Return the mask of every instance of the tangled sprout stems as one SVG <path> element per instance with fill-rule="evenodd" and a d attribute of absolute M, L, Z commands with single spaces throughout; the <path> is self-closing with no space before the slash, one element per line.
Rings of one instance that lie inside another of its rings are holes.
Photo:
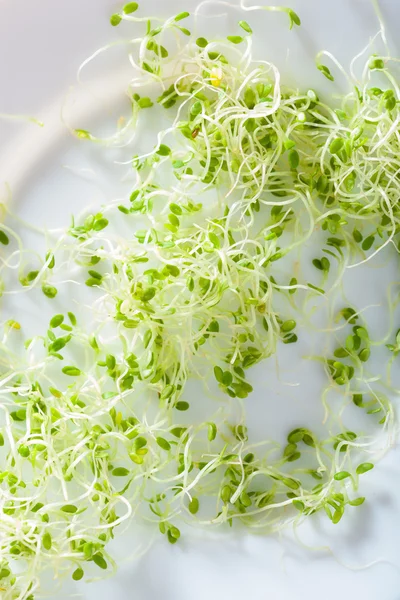
<path fill-rule="evenodd" d="M 216 41 L 193 37 L 184 24 L 190 13 L 183 12 L 164 22 L 137 17 L 135 1 L 110 18 L 114 27 L 124 19 L 146 27 L 144 35 L 131 41 L 130 61 L 135 72 L 129 87 L 132 116 L 115 135 L 103 140 L 85 129 L 73 130 L 80 139 L 129 149 L 138 123 L 156 103 L 172 114 L 170 126 L 159 133 L 152 151 L 126 159 L 136 174 L 136 184 L 124 202 L 111 200 L 103 210 L 77 218 L 43 258 L 24 251 L 21 239 L 7 226 L 1 225 L 0 242 L 8 254 L 1 262 L 1 276 L 18 282 L 3 294 L 40 289 L 48 299 L 61 298 L 66 282 L 88 291 L 91 323 L 83 322 L 68 308 L 50 318 L 46 331 L 18 346 L 17 336 L 23 325 L 14 319 L 5 321 L 1 351 L 1 495 L 0 582 L 8 599 L 32 599 L 39 587 L 41 571 L 50 564 L 60 576 L 70 572 L 77 582 L 87 573 L 117 568 L 106 547 L 119 526 L 137 514 L 155 522 L 172 545 L 180 539 L 179 517 L 213 526 L 238 520 L 255 529 L 271 532 L 323 510 L 334 524 L 340 521 L 348 507 L 361 505 L 365 498 L 356 496 L 360 477 L 373 468 L 372 461 L 392 440 L 395 422 L 392 403 L 375 385 L 377 377 L 366 368 L 377 343 L 373 341 L 359 309 L 343 308 L 325 331 L 340 333 L 340 343 L 329 356 L 316 357 L 329 382 L 321 398 L 329 431 L 326 440 L 302 423 L 288 434 L 284 448 L 270 439 L 254 444 L 247 429 L 244 403 L 252 391 L 247 369 L 274 354 L 279 344 L 295 344 L 299 333 L 296 314 L 304 314 L 307 302 L 317 294 L 329 301 L 342 284 L 346 270 L 369 261 L 387 246 L 398 248 L 399 220 L 399 91 L 387 57 L 368 57 L 360 84 L 348 78 L 353 86 L 338 108 L 320 100 L 314 89 L 304 93 L 282 86 L 278 69 L 269 62 L 252 60 L 252 26 L 240 20 L 238 33 Z M 319 253 L 310 262 L 310 278 L 294 268 L 295 258 L 320 229 L 324 236 Z M 199 415 L 187 391 L 190 380 L 202 383 L 216 402 L 211 414 Z M 378 436 L 350 431 L 345 422 L 348 409 L 366 412 Z M 390 362 L 400 353 L 398 331 L 384 336 Z M 330 81 L 334 77 L 321 58 L 332 60 L 337 70 L 347 73 L 328 52 L 318 55 L 318 68 Z M 301 21 L 290 8 L 266 7 L 287 13 L 292 27 Z M 158 97 L 141 96 L 150 81 L 159 87 Z M 372 85 L 376 72 L 387 79 L 384 88 Z M 331 409 L 328 396 L 343 397 L 342 406 Z M 28 567 L 23 574 L 13 567 L 19 559 Z M 260 8 L 241 6 L 249 12 Z"/>

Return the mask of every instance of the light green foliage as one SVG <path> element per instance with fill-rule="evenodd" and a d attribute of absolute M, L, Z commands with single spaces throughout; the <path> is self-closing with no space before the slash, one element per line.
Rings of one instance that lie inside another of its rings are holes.
<path fill-rule="evenodd" d="M 314 90 L 299 91 L 282 86 L 274 68 L 251 61 L 252 28 L 245 20 L 238 21 L 244 37 L 234 33 L 216 47 L 212 40 L 195 36 L 179 23 L 190 16 L 186 10 L 162 23 L 136 19 L 137 3 L 131 2 L 111 17 L 111 25 L 137 20 L 142 28 L 141 50 L 130 57 L 144 80 L 129 91 L 132 117 L 117 135 L 102 141 L 84 129 L 73 130 L 78 139 L 122 147 L 141 119 L 152 118 L 153 111 L 169 110 L 172 126 L 153 139 L 152 152 L 139 156 L 128 141 L 127 152 L 136 184 L 130 194 L 72 222 L 63 250 L 54 247 L 41 264 L 22 264 L 17 276 L 26 293 L 35 288 L 52 300 L 47 331 L 26 343 L 24 359 L 29 368 L 8 377 L 14 369 L 8 354 L 2 354 L 9 419 L 0 432 L 2 459 L 0 485 L 6 499 L 1 514 L 19 524 L 0 538 L 1 555 L 39 569 L 67 554 L 73 580 L 82 580 L 88 561 L 103 571 L 115 566 L 106 546 L 135 509 L 156 521 L 167 542 L 178 543 L 181 533 L 175 523 L 179 514 L 193 521 L 212 503 L 216 513 L 203 517 L 213 524 L 241 522 L 270 532 L 321 510 L 336 525 L 350 507 L 360 506 L 365 498 L 353 496 L 361 476 L 372 469 L 361 433 L 347 429 L 341 411 L 328 405 L 328 391 L 342 398 L 347 409 L 365 412 L 375 427 L 393 433 L 393 405 L 384 395 L 362 385 L 376 341 L 356 309 L 345 305 L 328 326 L 335 343 L 328 355 L 316 359 L 328 382 L 322 400 L 331 427 L 328 439 L 321 439 L 304 423 L 297 423 L 280 450 L 270 454 L 271 439 L 254 445 L 244 412 L 253 392 L 251 368 L 274 354 L 279 346 L 295 344 L 304 332 L 304 308 L 310 298 L 330 301 L 332 290 L 341 286 L 344 268 L 366 261 L 387 244 L 399 244 L 398 164 L 380 158 L 400 154 L 397 130 L 398 101 L 383 59 L 374 56 L 367 64 L 385 78 L 383 89 L 357 84 L 339 109 L 321 101 Z M 73 266 L 75 279 L 93 299 L 92 323 L 76 317 L 63 292 L 66 264 Z M 211 414 L 198 423 L 187 381 L 202 380 L 216 404 Z M 318 228 L 324 240 L 308 259 L 311 283 L 293 263 Z M 176 64 L 173 82 L 168 61 L 175 56 L 168 37 L 172 30 L 185 62 Z M 391 362 L 400 354 L 400 330 L 385 341 Z M 268 10 L 287 13 L 290 27 L 301 25 L 299 16 L 287 7 L 264 7 Z M 6 226 L 0 232 L 2 254 L 15 244 Z M 11 320 L 4 326 L 4 336 L 22 335 L 20 322 Z M 41 343 L 42 361 L 32 362 L 32 345 Z M 332 73 L 318 58 L 317 68 L 331 81 Z M 15 577 L 6 561 L 0 572 L 2 578 Z M 154 80 L 160 91 L 148 97 L 148 80 Z M 166 185 L 161 173 L 166 171 L 174 183 Z M 21 590 L 27 580 L 17 574 Z M 208 200 L 215 189 L 219 199 Z M 247 51 L 248 62 L 239 59 Z"/>

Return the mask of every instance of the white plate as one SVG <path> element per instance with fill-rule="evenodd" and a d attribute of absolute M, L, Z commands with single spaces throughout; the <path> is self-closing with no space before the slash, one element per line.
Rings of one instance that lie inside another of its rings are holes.
<path fill-rule="evenodd" d="M 189 600 L 220 599 L 286 600 L 293 597 L 303 600 L 329 600 L 359 598 L 366 600 L 398 600 L 400 593 L 400 556 L 398 550 L 398 532 L 400 528 L 400 452 L 395 447 L 363 481 L 361 491 L 369 500 L 335 527 L 322 518 L 311 519 L 297 531 L 301 541 L 315 549 L 301 547 L 289 529 L 280 536 L 258 537 L 242 532 L 188 530 L 182 542 L 172 547 L 152 531 L 137 524 L 132 526 L 113 548 L 121 569 L 115 578 L 90 584 L 67 584 L 54 595 L 47 593 L 47 597 L 59 599 L 70 593 L 78 593 L 85 599 Z M 83 145 L 69 136 L 60 122 L 60 111 L 80 63 L 100 46 L 129 35 L 130 25 L 110 28 L 109 17 L 119 6 L 110 0 L 70 0 L 66 3 L 1 0 L 0 9 L 0 113 L 32 115 L 46 123 L 43 129 L 25 122 L 0 120 L 0 184 L 7 182 L 12 192 L 13 209 L 26 220 L 38 226 L 63 227 L 72 214 L 92 202 L 101 204 L 111 197 L 124 194 L 129 187 L 121 182 L 121 170 L 105 161 L 104 155 Z M 338 0 L 328 3 L 321 0 L 295 0 L 290 5 L 301 15 L 302 27 L 288 32 L 285 15 L 253 13 L 247 17 L 255 31 L 256 46 L 255 55 L 275 62 L 287 80 L 332 93 L 334 86 L 329 87 L 314 66 L 314 55 L 322 48 L 330 50 L 346 65 L 368 42 L 379 28 L 371 1 L 363 0 Z M 95 83 L 90 96 L 78 90 L 73 118 L 83 126 L 91 119 L 108 121 L 119 112 L 127 65 L 123 47 L 112 51 L 89 74 Z M 250 416 L 259 430 L 283 432 L 296 422 L 295 412 L 287 416 L 287 389 L 276 379 L 273 366 L 269 371 L 257 370 L 253 376 L 256 388 L 256 407 L 249 407 Z M 296 369 L 283 362 L 283 378 L 302 383 L 289 406 L 293 412 L 301 399 L 318 392 L 299 357 L 295 353 Z M 197 4 L 192 0 L 144 0 L 142 12 L 159 16 L 193 9 Z M 394 55 L 398 49 L 390 38 L 397 39 L 400 20 L 400 6 L 396 0 L 387 0 L 381 4 Z M 209 19 L 204 26 L 209 37 L 223 33 L 229 25 L 233 29 L 240 14 L 221 5 L 219 12 L 228 12 L 229 16 Z M 380 285 L 368 286 L 368 279 L 361 277 L 361 288 L 353 287 L 353 294 L 368 296 L 368 302 L 384 302 Z M 128 557 L 151 542 L 151 548 L 135 561 Z M 26 243 L 39 246 L 41 242 L 32 234 L 26 234 Z M 31 321 L 39 317 L 31 307 Z M 5 186 L 2 190 L 2 202 L 7 198 Z M 89 174 L 81 169 L 93 169 L 95 177 Z M 98 104 L 93 114 L 93 98 Z M 265 372 L 271 378 L 265 385 Z"/>

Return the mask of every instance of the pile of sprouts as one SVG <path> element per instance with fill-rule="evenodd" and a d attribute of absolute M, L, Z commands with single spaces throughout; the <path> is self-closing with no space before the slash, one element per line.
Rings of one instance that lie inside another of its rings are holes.
<path fill-rule="evenodd" d="M 389 370 L 400 353 L 400 333 L 394 324 L 383 340 L 374 341 L 360 307 L 341 304 L 328 328 L 340 342 L 328 355 L 318 357 L 318 364 L 327 381 L 322 400 L 331 423 L 329 438 L 323 439 L 303 422 L 289 432 L 283 447 L 274 440 L 252 441 L 246 423 L 246 403 L 252 401 L 251 367 L 275 354 L 280 344 L 295 344 L 302 334 L 295 316 L 303 313 L 311 296 L 328 300 L 341 287 L 345 271 L 369 261 L 385 247 L 399 253 L 400 225 L 400 92 L 388 56 L 368 56 L 360 83 L 352 72 L 347 76 L 352 87 L 339 106 L 322 101 L 315 90 L 298 91 L 284 86 L 274 64 L 252 59 L 252 27 L 242 19 L 235 34 L 215 41 L 193 36 L 185 24 L 194 16 L 185 11 L 157 24 L 135 15 L 139 5 L 133 2 L 111 17 L 113 27 L 130 20 L 144 29 L 131 43 L 130 59 L 134 74 L 129 87 L 131 118 L 110 138 L 102 139 L 85 129 L 72 130 L 84 142 L 125 148 L 126 162 L 136 175 L 130 198 L 109 201 L 100 212 L 81 215 L 49 246 L 45 257 L 32 259 L 11 227 L 4 222 L 0 229 L 2 294 L 43 292 L 42 301 L 49 308 L 55 298 L 67 307 L 66 281 L 88 287 L 92 320 L 81 322 L 69 308 L 50 317 L 47 330 L 25 341 L 23 318 L 2 322 L 0 405 L 0 586 L 4 599 L 32 600 L 39 589 L 41 572 L 50 565 L 57 577 L 70 576 L 77 582 L 87 574 L 117 569 L 107 544 L 134 514 L 156 526 L 172 545 L 179 541 L 181 521 L 211 526 L 241 524 L 262 531 L 274 531 L 323 510 L 334 524 L 365 499 L 357 493 L 359 478 L 373 468 L 375 457 L 393 442 L 395 419 L 392 402 L 369 365 L 376 346 L 383 346 Z M 135 155 L 134 132 L 159 106 L 171 123 L 157 135 L 151 152 Z M 331 414 L 327 397 L 332 392 L 343 397 L 344 407 L 369 414 L 374 435 L 351 431 L 342 415 Z M 295 262 L 311 241 L 314 255 L 306 278 Z M 204 389 L 205 407 L 196 407 L 186 389 L 191 380 Z M 290 27 L 300 26 L 300 17 L 289 8 L 268 7 L 286 13 Z M 334 78 L 320 53 L 317 64 L 321 77 Z M 336 69 L 343 68 L 329 55 Z"/>

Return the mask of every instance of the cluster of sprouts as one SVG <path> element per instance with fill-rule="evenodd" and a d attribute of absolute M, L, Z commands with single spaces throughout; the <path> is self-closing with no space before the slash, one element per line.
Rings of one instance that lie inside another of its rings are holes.
<path fill-rule="evenodd" d="M 340 521 L 346 509 L 365 502 L 357 493 L 359 477 L 374 467 L 373 457 L 393 440 L 395 418 L 390 396 L 377 389 L 367 365 L 376 345 L 360 312 L 346 305 L 336 314 L 341 343 L 330 355 L 318 358 L 328 382 L 322 400 L 331 423 L 328 439 L 322 439 L 304 423 L 288 433 L 283 448 L 274 440 L 253 443 L 246 424 L 246 399 L 252 394 L 251 367 L 273 355 L 280 344 L 295 344 L 301 335 L 296 319 L 310 295 L 328 298 L 342 283 L 344 272 L 370 260 L 387 245 L 399 251 L 400 181 L 399 90 L 387 56 L 368 57 L 360 84 L 350 75 L 351 89 L 338 107 L 321 100 L 313 89 L 303 92 L 285 87 L 274 64 L 252 59 L 252 29 L 246 21 L 239 21 L 240 33 L 221 40 L 194 39 L 184 24 L 191 16 L 187 11 L 155 25 L 135 15 L 139 5 L 130 3 L 110 19 L 115 27 L 124 19 L 144 25 L 144 35 L 132 41 L 131 63 L 135 73 L 129 88 L 133 117 L 113 137 L 102 140 L 83 128 L 73 131 L 80 138 L 102 144 L 123 146 L 137 181 L 125 202 L 111 200 L 100 212 L 77 218 L 32 270 L 19 237 L 5 224 L 0 231 L 2 280 L 11 272 L 21 290 L 42 289 L 46 306 L 63 295 L 63 280 L 86 285 L 90 294 L 92 323 L 82 322 L 69 309 L 51 316 L 46 332 L 22 343 L 15 341 L 23 330 L 22 318 L 5 321 L 0 349 L 0 458 L 0 585 L 4 599 L 32 600 L 40 585 L 40 574 L 50 564 L 59 578 L 68 573 L 78 582 L 86 573 L 117 568 L 106 546 L 121 525 L 136 514 L 155 523 L 172 545 L 179 540 L 181 519 L 211 526 L 238 521 L 258 530 L 272 531 L 323 510 L 334 524 Z M 158 134 L 151 152 L 132 156 L 132 136 L 137 123 L 148 118 L 155 103 L 170 115 L 170 126 Z M 369 414 L 376 436 L 351 431 L 330 409 L 327 396 L 331 391 L 343 397 L 345 406 Z M 213 407 L 206 417 L 187 394 L 187 383 L 193 380 L 209 394 Z M 318 240 L 307 278 L 294 266 L 299 252 L 312 240 Z M 383 341 L 390 366 L 400 352 L 400 335 L 395 327 Z M 268 7 L 288 14 L 291 26 L 300 26 L 300 18 L 289 8 Z M 320 74 L 333 79 L 330 69 L 319 61 Z M 157 92 L 150 96 L 142 94 L 150 82 Z M 2 285 L 4 296 L 16 290 Z"/>

